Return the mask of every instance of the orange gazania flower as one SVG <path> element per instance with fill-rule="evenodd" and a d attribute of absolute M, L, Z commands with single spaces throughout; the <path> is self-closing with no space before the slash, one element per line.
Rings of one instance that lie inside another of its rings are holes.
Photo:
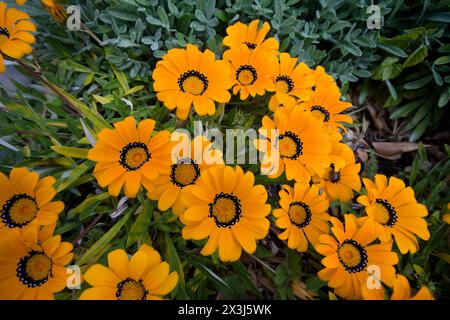
<path fill-rule="evenodd" d="M 56 194 L 56 191 L 53 186 L 55 182 L 54 177 L 46 177 L 39 180 L 39 174 L 32 172 L 25 168 L 14 168 L 10 173 L 9 178 L 0 172 L 0 219 L 0 234 L 9 230 L 16 229 L 21 229 L 27 226 L 35 220 L 43 227 L 57 222 L 59 214 L 64 210 L 64 204 L 60 201 L 52 201 Z"/>
<path fill-rule="evenodd" d="M 360 204 L 364 205 L 367 217 L 362 218 L 373 220 L 373 226 L 377 235 L 383 242 L 391 239 L 393 235 L 396 243 L 402 255 L 408 252 L 415 253 L 418 249 L 418 244 L 416 236 L 424 240 L 428 240 L 430 236 L 428 229 L 426 220 L 424 219 L 428 214 L 427 208 L 422 204 L 418 203 L 415 198 L 413 189 L 410 187 L 406 187 L 403 181 L 394 177 L 390 177 L 389 184 L 386 176 L 377 173 L 374 182 L 364 177 L 363 182 L 367 190 L 367 195 L 360 196 L 357 200 Z"/>
<path fill-rule="evenodd" d="M 36 228 L 27 228 L 22 232 L 10 232 L 0 238 L 0 264 L 1 268 L 0 285 L 0 300 L 50 300 L 54 299 L 54 294 L 63 290 L 67 284 L 68 275 L 66 268 L 73 258 L 73 245 L 67 242 L 61 242 L 61 235 L 53 236 L 45 232 L 40 232 L 36 223 Z"/>
<path fill-rule="evenodd" d="M 247 46 L 251 50 L 257 49 L 261 49 L 272 55 L 276 56 L 278 52 L 279 44 L 277 40 L 273 37 L 266 39 L 265 38 L 271 28 L 268 22 L 264 22 L 261 28 L 258 29 L 259 20 L 253 20 L 248 26 L 240 22 L 237 22 L 231 26 L 226 29 L 227 35 L 223 40 L 223 44 L 233 49 L 239 48 L 242 44 Z"/>
<path fill-rule="evenodd" d="M 320 234 L 328 233 L 328 224 L 329 216 L 326 211 L 329 205 L 327 200 L 325 194 L 319 194 L 319 189 L 315 186 L 310 186 L 307 184 L 296 183 L 293 188 L 287 185 L 283 185 L 279 193 L 280 199 L 279 203 L 282 208 L 273 210 L 273 214 L 277 219 L 275 222 L 278 227 L 286 230 L 277 236 L 282 240 L 288 240 L 288 247 L 292 249 L 296 249 L 300 252 L 306 252 L 308 248 L 308 242 L 314 245 L 318 243 Z"/>
<path fill-rule="evenodd" d="M 331 88 L 317 87 L 311 99 L 300 104 L 306 110 L 311 112 L 316 117 L 325 123 L 325 125 L 331 129 L 337 130 L 337 128 L 341 128 L 345 130 L 345 128 L 342 123 L 353 123 L 352 118 L 348 115 L 340 113 L 352 106 L 352 104 L 348 102 L 340 101 L 340 91 L 331 90 Z"/>
<path fill-rule="evenodd" d="M 298 58 L 293 58 L 287 53 L 280 53 L 279 59 L 278 70 L 277 74 L 273 78 L 276 90 L 269 103 L 269 107 L 275 105 L 274 98 L 278 104 L 289 106 L 296 104 L 296 98 L 305 101 L 310 99 L 313 93 L 314 78 L 312 70 L 303 62 L 298 63 Z"/>
<path fill-rule="evenodd" d="M 4 58 L 3 54 L 8 58 L 15 59 L 19 59 L 31 53 L 32 49 L 31 45 L 35 42 L 35 37 L 30 33 L 36 31 L 35 25 L 29 20 L 31 19 L 29 15 L 15 8 L 7 8 L 7 4 L 3 2 L 0 2 L 0 73 L 5 73 Z"/>
<path fill-rule="evenodd" d="M 98 162 L 94 170 L 94 175 L 101 187 L 109 186 L 108 191 L 112 196 L 118 196 L 123 186 L 126 197 L 135 197 L 140 188 L 141 184 L 147 189 L 151 188 L 152 180 L 157 179 L 160 173 L 170 166 L 171 162 L 171 152 L 172 144 L 170 141 L 170 133 L 165 130 L 159 132 L 152 137 L 155 124 L 155 120 L 149 119 L 140 122 L 136 128 L 136 120 L 131 116 L 114 124 L 115 129 L 104 129 L 99 133 L 97 142 L 94 148 L 88 151 L 88 159 Z"/>
<path fill-rule="evenodd" d="M 279 108 L 274 114 L 274 121 L 266 115 L 262 121 L 262 126 L 259 130 L 260 134 L 267 139 L 257 139 L 255 142 L 257 149 L 266 153 L 262 161 L 261 167 L 261 171 L 266 174 L 271 178 L 276 178 L 286 171 L 286 177 L 289 181 L 294 179 L 299 182 L 305 183 L 309 183 L 314 174 L 322 177 L 327 169 L 330 165 L 330 154 L 332 146 L 329 134 L 323 124 L 309 113 L 299 107 L 295 107 L 291 110 L 284 109 Z"/>
<path fill-rule="evenodd" d="M 270 223 L 267 217 L 271 210 L 271 206 L 267 203 L 267 190 L 261 185 L 254 185 L 254 175 L 250 172 L 245 172 L 238 166 L 234 169 L 228 166 L 220 166 L 210 169 L 203 173 L 196 184 L 188 186 L 182 194 L 182 200 L 187 209 L 179 218 L 185 226 L 182 231 L 183 238 L 198 240 L 207 238 L 208 240 L 201 251 L 202 255 L 211 255 L 218 250 L 220 261 L 235 261 L 239 259 L 243 250 L 251 254 L 256 251 L 256 240 L 262 239 L 267 235 Z"/>
<path fill-rule="evenodd" d="M 277 63 L 277 59 L 275 55 L 269 55 L 266 51 L 258 49 L 250 50 L 245 44 L 227 51 L 223 55 L 223 59 L 230 61 L 232 73 L 234 77 L 233 82 L 233 94 L 237 95 L 240 92 L 240 100 L 246 100 L 250 94 L 253 98 L 257 95 L 264 95 L 266 91 L 274 91 L 275 88 L 272 77 L 276 74 Z"/>
<path fill-rule="evenodd" d="M 334 236 L 328 234 L 319 236 L 319 243 L 315 247 L 316 251 L 325 256 L 321 262 L 326 267 L 318 272 L 319 278 L 328 282 L 328 286 L 332 288 L 337 295 L 346 299 L 362 299 L 361 287 L 365 286 L 368 282 L 368 276 L 373 277 L 368 272 L 368 267 L 373 267 L 378 268 L 381 279 L 376 279 L 391 287 L 395 276 L 395 269 L 393 266 L 398 263 L 398 258 L 396 252 L 391 252 L 392 246 L 392 242 L 387 242 L 379 244 L 374 243 L 377 237 L 372 226 L 373 222 L 368 220 L 360 227 L 356 216 L 347 213 L 344 217 L 345 224 L 333 217 L 329 218 L 332 224 L 331 230 Z"/>
<path fill-rule="evenodd" d="M 396 278 L 393 280 L 392 293 L 389 300 L 434 300 L 433 296 L 431 292 L 427 287 L 423 286 L 414 294 L 411 292 L 411 288 L 408 280 L 405 276 L 398 274 Z M 366 286 L 362 286 L 362 295 L 365 300 L 385 300 L 385 291 L 383 287 L 376 289 L 370 289 Z"/>
<path fill-rule="evenodd" d="M 359 192 L 361 188 L 361 181 L 359 174 L 361 167 L 361 163 L 355 163 L 355 157 L 351 148 L 342 143 L 333 143 L 332 158 L 330 166 L 322 179 L 319 179 L 319 184 L 325 191 L 329 200 L 331 201 L 338 200 L 345 202 L 351 200 L 354 195 L 353 191 Z"/>
<path fill-rule="evenodd" d="M 80 300 L 160 300 L 163 296 L 168 294 L 176 287 L 178 280 L 178 276 L 177 272 L 170 272 L 170 268 L 168 262 L 162 262 L 159 254 L 156 250 L 149 246 L 144 244 L 138 250 L 130 259 L 125 251 L 121 249 L 114 250 L 108 254 L 108 267 L 100 264 L 96 264 L 90 267 L 84 275 L 84 279 L 93 287 L 85 290 L 80 296 Z"/>
<path fill-rule="evenodd" d="M 194 45 L 188 44 L 186 49 L 172 49 L 158 62 L 154 71 L 153 70 L 154 89 L 157 93 L 157 97 L 170 110 L 177 108 L 176 114 L 179 119 L 186 119 L 193 104 L 196 113 L 201 116 L 214 114 L 216 110 L 214 102 L 225 103 L 229 101 L 231 96 L 228 90 L 231 86 L 232 80 L 228 62 L 220 60 L 216 60 L 214 53 L 209 50 L 202 52 Z"/>

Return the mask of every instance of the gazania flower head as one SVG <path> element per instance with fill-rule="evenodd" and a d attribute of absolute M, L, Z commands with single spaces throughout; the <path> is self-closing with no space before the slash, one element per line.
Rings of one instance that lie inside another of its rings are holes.
<path fill-rule="evenodd" d="M 157 93 L 157 97 L 170 110 L 177 108 L 176 114 L 179 119 L 186 119 L 193 104 L 196 113 L 201 116 L 214 114 L 216 110 L 214 102 L 225 103 L 229 101 L 231 96 L 228 90 L 231 86 L 232 82 L 229 65 L 226 61 L 216 60 L 214 53 L 209 50 L 202 52 L 194 45 L 188 44 L 186 49 L 172 49 L 158 62 L 154 71 L 153 70 L 154 89 Z"/>
<path fill-rule="evenodd" d="M 298 107 L 295 107 L 291 110 L 278 109 L 274 114 L 274 121 L 267 116 L 262 119 L 262 126 L 259 130 L 260 134 L 267 138 L 255 140 L 255 144 L 258 150 L 266 152 L 261 165 L 261 171 L 267 174 L 271 178 L 275 178 L 281 175 L 285 170 L 288 181 L 294 179 L 303 183 L 309 183 L 312 175 L 316 174 L 322 177 L 326 170 L 330 165 L 330 154 L 332 146 L 330 140 L 330 136 L 325 129 L 321 122 L 307 112 Z"/>
<path fill-rule="evenodd" d="M 275 98 L 279 104 L 290 106 L 296 103 L 296 98 L 304 101 L 309 100 L 313 92 L 312 88 L 314 84 L 314 78 L 313 73 L 306 64 L 302 62 L 298 64 L 298 58 L 293 58 L 287 53 L 280 53 L 277 73 L 273 79 L 276 89 L 275 94 L 271 99 L 271 100 Z"/>
<path fill-rule="evenodd" d="M 198 240 L 209 238 L 200 253 L 204 255 L 210 255 L 218 250 L 220 260 L 227 262 L 239 260 L 243 248 L 248 253 L 254 253 L 256 249 L 256 240 L 263 239 L 267 234 L 270 224 L 267 216 L 271 210 L 270 204 L 266 204 L 267 198 L 267 192 L 262 185 L 254 185 L 254 175 L 250 172 L 244 173 L 238 165 L 235 169 L 227 166 L 212 168 L 203 173 L 196 184 L 188 186 L 182 194 L 182 200 L 187 209 L 179 219 L 185 226 L 182 231 L 183 238 Z"/>
<path fill-rule="evenodd" d="M 351 200 L 354 195 L 353 191 L 359 192 L 361 188 L 361 181 L 359 174 L 361 166 L 359 163 L 355 163 L 355 158 L 352 149 L 346 145 L 341 143 L 334 143 L 332 151 L 333 156 L 330 166 L 324 176 L 320 181 L 319 185 L 325 190 L 327 196 L 330 201 L 339 200 L 343 202 Z"/>
<path fill-rule="evenodd" d="M 89 150 L 88 159 L 98 162 L 94 170 L 94 174 L 100 186 L 104 187 L 108 186 L 108 190 L 111 195 L 116 196 L 120 193 L 123 185 L 126 197 L 135 197 L 140 188 L 141 184 L 148 189 L 152 186 L 152 181 L 158 178 L 159 174 L 165 170 L 171 163 L 171 152 L 172 144 L 170 141 L 170 133 L 165 130 L 159 132 L 152 137 L 155 124 L 155 120 L 149 119 L 140 122 L 136 128 L 136 120 L 131 116 L 114 124 L 114 129 L 104 129 L 99 133 L 97 143 L 93 149 Z"/>
<path fill-rule="evenodd" d="M 319 243 L 315 247 L 316 251 L 325 256 L 321 261 L 325 268 L 319 271 L 318 275 L 321 280 L 327 281 L 329 287 L 334 288 L 334 292 L 339 296 L 346 299 L 362 299 L 361 288 L 367 285 L 369 276 L 374 277 L 368 270 L 369 267 L 378 269 L 380 278 L 375 279 L 391 287 L 395 276 L 395 269 L 393 266 L 398 263 L 398 258 L 396 252 L 391 252 L 392 246 L 392 242 L 387 242 L 379 244 L 374 243 L 377 237 L 372 226 L 373 222 L 368 220 L 360 226 L 355 216 L 351 214 L 344 215 L 345 224 L 333 217 L 329 218 L 333 225 L 331 229 L 333 236 L 327 234 L 319 236 Z"/>
<path fill-rule="evenodd" d="M 280 199 L 279 203 L 282 208 L 273 210 L 273 214 L 277 219 L 275 223 L 279 228 L 286 229 L 282 233 L 278 235 L 281 240 L 288 240 L 288 247 L 292 249 L 296 249 L 300 252 L 306 252 L 308 248 L 308 241 L 314 245 L 317 244 L 320 235 L 328 232 L 328 225 L 329 215 L 325 212 L 328 208 L 329 204 L 326 198 L 325 194 L 319 194 L 319 189 L 313 185 L 296 183 L 293 188 L 287 185 L 283 186 L 279 193 Z"/>
<path fill-rule="evenodd" d="M 168 262 L 161 262 L 161 258 L 158 252 L 150 246 L 144 244 L 138 250 L 130 259 L 124 249 L 118 249 L 113 251 L 108 254 L 108 265 L 107 267 L 100 264 L 96 264 L 90 267 L 84 275 L 84 279 L 93 287 L 86 290 L 80 296 L 80 300 L 159 300 L 164 296 L 171 292 L 176 286 L 178 282 L 178 274 L 170 271 Z"/>
<path fill-rule="evenodd" d="M 64 210 L 64 204 L 60 201 L 51 201 L 57 193 L 53 186 L 55 182 L 54 177 L 46 177 L 39 180 L 39 174 L 32 172 L 25 168 L 14 168 L 10 173 L 9 178 L 0 172 L 0 219 L 0 234 L 15 229 L 22 229 L 37 219 L 38 225 L 46 226 L 57 222 L 59 214 Z"/>
<path fill-rule="evenodd" d="M 331 90 L 327 88 L 318 87 L 315 91 L 311 99 L 301 104 L 304 109 L 311 112 L 316 117 L 325 123 L 326 126 L 332 129 L 341 128 L 345 130 L 345 128 L 342 123 L 353 123 L 352 119 L 349 115 L 341 114 L 347 108 L 351 107 L 351 103 L 345 102 L 340 100 L 340 92 Z"/>
<path fill-rule="evenodd" d="M 266 39 L 265 38 L 271 28 L 268 22 L 264 22 L 261 28 L 259 28 L 259 20 L 254 20 L 248 25 L 244 24 L 240 22 L 237 22 L 226 29 L 227 35 L 223 40 L 223 44 L 233 49 L 239 48 L 241 45 L 245 45 L 249 50 L 260 49 L 266 51 L 266 52 L 275 56 L 278 54 L 279 44 L 277 40 L 273 37 Z"/>
<path fill-rule="evenodd" d="M 223 166 L 222 153 L 214 148 L 212 143 L 203 136 L 197 136 L 191 143 L 187 143 L 187 148 L 182 147 L 176 156 L 172 165 L 167 168 L 165 173 L 158 178 L 149 190 L 147 197 L 153 200 L 158 200 L 158 206 L 159 210 L 164 211 L 172 207 L 172 210 L 175 215 L 180 215 L 184 212 L 185 208 L 181 200 L 181 194 L 187 186 L 196 184 L 204 171 L 214 166 L 222 164 Z"/>
<path fill-rule="evenodd" d="M 425 218 L 428 214 L 427 208 L 422 204 L 417 203 L 415 198 L 413 189 L 410 187 L 406 187 L 403 181 L 394 177 L 390 177 L 389 182 L 386 176 L 377 173 L 374 181 L 364 178 L 363 182 L 367 190 L 367 195 L 360 196 L 357 200 L 360 204 L 364 205 L 368 217 L 362 218 L 373 220 L 373 227 L 381 241 L 386 241 L 394 236 L 396 244 L 403 255 L 408 252 L 415 253 L 418 249 L 418 244 L 416 236 L 424 240 L 428 240 L 430 236 Z"/>
<path fill-rule="evenodd" d="M 396 278 L 393 280 L 392 293 L 390 300 L 434 300 L 433 295 L 427 287 L 423 286 L 414 294 L 411 292 L 411 288 L 408 280 L 405 276 L 398 274 Z M 383 287 L 376 289 L 370 289 L 366 286 L 362 286 L 362 295 L 365 300 L 385 300 L 385 291 Z"/>
<path fill-rule="evenodd" d="M 35 43 L 35 38 L 31 32 L 35 32 L 37 27 L 29 20 L 31 19 L 29 15 L 15 8 L 7 8 L 7 4 L 3 2 L 0 2 L 0 73 L 5 73 L 4 58 L 3 54 L 8 58 L 15 59 L 19 59 L 31 53 L 32 49 L 31 45 Z"/>
<path fill-rule="evenodd" d="M 0 238 L 0 264 L 2 272 L 0 279 L 0 300 L 52 300 L 54 297 L 54 293 L 60 292 L 66 287 L 68 275 L 66 271 L 66 267 L 71 261 L 73 257 L 73 253 L 71 253 L 73 246 L 67 242 L 61 242 L 61 236 L 52 236 L 45 234 L 38 233 L 38 228 L 27 228 L 23 233 L 15 232 L 10 232 Z"/>
<path fill-rule="evenodd" d="M 257 49 L 251 51 L 245 44 L 225 52 L 223 56 L 224 59 L 230 61 L 233 77 L 233 94 L 237 95 L 240 91 L 240 100 L 246 100 L 250 94 L 253 98 L 257 95 L 264 95 L 266 91 L 274 91 L 275 87 L 272 79 L 276 73 L 277 63 L 277 59 L 275 55 L 268 54 L 266 51 Z"/>

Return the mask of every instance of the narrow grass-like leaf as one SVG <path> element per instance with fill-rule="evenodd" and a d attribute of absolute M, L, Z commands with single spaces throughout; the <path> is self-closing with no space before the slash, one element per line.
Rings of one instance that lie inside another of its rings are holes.
<path fill-rule="evenodd" d="M 128 235 L 126 243 L 126 247 L 129 247 L 139 240 L 142 239 L 145 234 L 148 233 L 148 230 L 153 212 L 153 207 L 147 199 L 144 204 L 141 211 L 137 217 Z"/>
<path fill-rule="evenodd" d="M 92 261 L 92 258 L 98 254 L 104 247 L 108 245 L 121 230 L 130 217 L 134 210 L 134 207 L 130 208 L 120 220 L 114 224 L 114 226 L 89 248 L 77 262 L 78 265 L 82 265 L 86 263 L 94 263 L 97 261 Z"/>
<path fill-rule="evenodd" d="M 166 247 L 166 252 L 167 256 L 171 269 L 177 271 L 179 278 L 179 284 L 183 287 L 185 287 L 185 278 L 183 268 L 183 266 L 179 257 L 172 239 L 170 235 L 171 234 L 166 233 L 164 239 L 165 239 Z"/>
<path fill-rule="evenodd" d="M 88 152 L 89 150 L 87 149 L 71 147 L 57 146 L 51 146 L 51 149 L 60 154 L 70 158 L 87 159 Z"/>

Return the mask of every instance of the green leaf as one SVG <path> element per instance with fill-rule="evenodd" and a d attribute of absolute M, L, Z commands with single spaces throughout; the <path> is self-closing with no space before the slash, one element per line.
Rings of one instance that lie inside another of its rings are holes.
<path fill-rule="evenodd" d="M 450 88 L 448 88 L 442 92 L 438 101 L 438 107 L 441 108 L 444 106 L 446 106 L 449 101 L 450 97 Z"/>
<path fill-rule="evenodd" d="M 130 89 L 128 83 L 126 74 L 122 71 L 115 70 L 117 69 L 113 67 L 113 71 L 117 78 L 123 90 L 126 92 Z"/>
<path fill-rule="evenodd" d="M 414 66 L 422 62 L 428 55 L 428 48 L 423 45 L 418 48 L 404 61 L 403 66 L 404 69 L 407 68 Z"/>
<path fill-rule="evenodd" d="M 394 57 L 386 57 L 380 65 L 373 70 L 373 73 L 372 78 L 376 80 L 381 80 L 383 81 L 392 79 L 398 76 L 402 71 L 402 66 L 399 62 L 398 64 L 399 59 Z"/>
<path fill-rule="evenodd" d="M 326 282 L 322 280 L 317 277 L 313 277 L 306 283 L 308 290 L 315 291 L 317 291 L 328 284 Z"/>
<path fill-rule="evenodd" d="M 339 32 L 339 31 L 343 30 L 343 29 L 351 26 L 351 23 L 347 21 L 339 21 L 329 27 L 326 32 L 331 33 Z"/>
<path fill-rule="evenodd" d="M 77 110 L 88 119 L 89 119 L 98 131 L 105 128 L 112 128 L 112 126 L 99 114 L 95 111 L 91 109 L 85 104 L 73 96 L 69 93 L 53 84 L 48 82 L 46 84 L 48 87 L 62 98 L 74 108 Z"/>
<path fill-rule="evenodd" d="M 55 146 L 51 146 L 50 148 L 56 152 L 60 154 L 70 158 L 87 159 L 89 149 L 75 148 L 75 147 Z"/>
<path fill-rule="evenodd" d="M 409 177 L 409 184 L 410 186 L 414 186 L 415 181 L 420 169 L 421 163 L 425 160 L 421 155 L 424 151 L 425 147 L 422 143 L 418 143 L 418 151 L 414 159 L 411 167 L 411 171 Z"/>
<path fill-rule="evenodd" d="M 102 193 L 90 196 L 84 200 L 81 204 L 74 208 L 69 211 L 68 216 L 70 218 L 74 217 L 74 216 L 90 210 L 92 209 L 90 208 L 95 208 L 98 204 L 105 200 L 109 198 L 110 196 L 107 192 L 103 192 L 105 193 Z"/>
<path fill-rule="evenodd" d="M 398 99 L 398 95 L 396 90 L 395 88 L 389 80 L 386 80 L 385 82 L 387 86 L 391 96 L 393 100 L 397 100 Z"/>
<path fill-rule="evenodd" d="M 63 180 L 61 179 L 58 180 L 56 189 L 58 193 L 66 189 L 76 182 L 79 178 L 89 170 L 92 168 L 91 164 L 89 161 L 85 161 L 70 171 L 68 178 Z"/>
<path fill-rule="evenodd" d="M 443 81 L 441 76 L 440 75 L 434 68 L 433 66 L 431 69 L 433 78 L 434 78 L 435 83 L 439 86 L 442 86 L 443 85 Z"/>
<path fill-rule="evenodd" d="M 131 95 L 144 89 L 146 87 L 142 85 L 137 85 L 139 86 L 136 86 L 128 90 L 124 93 L 124 97 L 125 96 Z"/>
<path fill-rule="evenodd" d="M 446 64 L 450 62 L 450 56 L 442 56 L 440 57 L 434 61 L 434 64 L 437 65 L 441 65 Z"/>
<path fill-rule="evenodd" d="M 113 240 L 116 235 L 120 232 L 122 228 L 128 220 L 135 209 L 134 207 L 128 209 L 124 216 L 110 228 L 108 232 L 104 234 L 101 238 L 90 247 L 77 262 L 77 265 L 82 265 L 86 263 L 91 264 L 97 261 L 92 261 L 93 257 L 94 257 Z"/>
<path fill-rule="evenodd" d="M 411 82 L 409 82 L 403 85 L 403 88 L 407 90 L 416 90 L 421 88 L 428 84 L 433 78 L 432 76 L 427 76 Z"/>
<path fill-rule="evenodd" d="M 251 279 L 249 273 L 245 267 L 244 264 L 238 261 L 231 264 L 231 265 L 233 269 L 239 276 L 239 280 L 241 280 L 243 285 L 249 290 L 258 296 L 262 298 L 261 293 L 257 287 Z"/>
<path fill-rule="evenodd" d="M 401 58 L 405 58 L 409 56 L 401 49 L 392 45 L 387 45 L 378 44 L 378 47 L 383 50 L 396 56 Z"/>
<path fill-rule="evenodd" d="M 424 99 L 418 99 L 404 105 L 393 112 L 391 114 L 389 118 L 393 120 L 396 119 L 400 118 L 405 117 L 413 111 L 425 103 Z"/>
<path fill-rule="evenodd" d="M 168 259 L 171 270 L 176 270 L 178 274 L 179 278 L 178 282 L 183 287 L 185 287 L 185 278 L 182 264 L 177 252 L 175 246 L 169 233 L 165 233 L 165 238 L 167 258 Z"/>
<path fill-rule="evenodd" d="M 159 19 L 168 30 L 170 27 L 170 22 L 166 12 L 165 11 L 163 6 L 158 6 L 157 8 Z"/>
<path fill-rule="evenodd" d="M 450 52 L 450 43 L 446 44 L 444 44 L 438 48 L 438 52 L 446 52 L 444 53 Z"/>
<path fill-rule="evenodd" d="M 414 142 L 422 136 L 429 124 L 431 118 L 431 114 L 427 114 L 429 115 L 426 117 L 415 127 L 410 136 L 409 139 L 410 142 Z"/>
<path fill-rule="evenodd" d="M 127 21 L 134 22 L 140 17 L 130 12 L 124 11 L 124 9 L 122 8 L 118 9 L 120 8 L 114 9 L 116 8 L 107 8 L 106 11 L 112 16 L 121 20 Z"/>
<path fill-rule="evenodd" d="M 425 17 L 425 19 L 430 21 L 446 23 L 450 23 L 450 13 L 448 12 L 436 12 Z"/>
<path fill-rule="evenodd" d="M 150 224 L 151 218 L 153 214 L 153 207 L 147 199 L 143 204 L 142 210 L 139 214 L 129 232 L 128 237 L 126 243 L 126 247 L 130 247 L 132 245 L 137 241 L 143 239 L 144 235 L 148 234 L 148 228 Z"/>
<path fill-rule="evenodd" d="M 274 0 L 274 9 L 275 13 L 274 15 L 275 21 L 276 21 L 280 24 L 281 24 L 283 20 L 284 6 L 284 0 Z"/>
<path fill-rule="evenodd" d="M 342 47 L 350 53 L 355 56 L 359 56 L 358 57 L 362 56 L 362 51 L 355 45 L 349 41 L 345 41 L 342 43 Z"/>
<path fill-rule="evenodd" d="M 60 66 L 69 70 L 73 70 L 77 72 L 90 74 L 95 75 L 104 75 L 103 73 L 97 72 L 91 69 L 72 60 L 65 60 L 60 63 Z"/>

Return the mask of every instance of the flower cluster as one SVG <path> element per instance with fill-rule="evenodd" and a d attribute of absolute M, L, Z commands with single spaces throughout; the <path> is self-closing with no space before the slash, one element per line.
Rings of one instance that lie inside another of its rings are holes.
<path fill-rule="evenodd" d="M 201 136 L 174 155 L 174 143 L 169 130 L 158 130 L 159 124 L 153 119 L 138 121 L 132 115 L 99 132 L 95 146 L 88 151 L 87 158 L 95 163 L 93 174 L 101 188 L 106 188 L 112 197 L 122 194 L 131 199 L 143 194 L 150 200 L 156 201 L 160 212 L 171 210 L 182 225 L 181 236 L 202 246 L 200 253 L 205 256 L 216 254 L 223 263 L 239 260 L 243 252 L 253 254 L 257 248 L 257 241 L 266 238 L 273 221 L 273 229 L 289 248 L 302 252 L 314 250 L 323 256 L 323 269 L 317 273 L 338 296 L 347 299 L 384 299 L 386 293 L 392 291 L 391 299 L 410 299 L 411 295 L 408 280 L 394 269 L 399 260 L 395 248 L 402 254 L 417 252 L 419 245 L 417 238 L 428 240 L 430 236 L 425 218 L 428 214 L 426 207 L 416 201 L 413 190 L 397 178 L 377 174 L 373 180 L 363 179 L 364 189 L 361 193 L 360 164 L 356 163 L 353 151 L 344 141 L 345 124 L 352 124 L 352 117 L 341 113 L 352 105 L 342 100 L 336 81 L 320 66 L 313 69 L 287 53 L 279 52 L 278 40 L 266 37 L 270 29 L 269 23 L 256 20 L 247 25 L 238 22 L 228 28 L 222 44 L 227 47 L 220 60 L 209 50 L 201 51 L 193 44 L 170 50 L 157 64 L 153 72 L 153 88 L 158 99 L 181 120 L 186 120 L 192 109 L 200 116 L 215 115 L 217 103 L 224 104 L 234 97 L 243 100 L 271 93 L 266 108 L 271 115 L 264 116 L 259 130 L 261 137 L 253 142 L 257 149 L 267 151 L 259 169 L 272 179 L 279 178 L 286 182 L 279 189 L 279 208 L 271 208 L 265 186 L 256 183 L 254 174 L 238 166 L 229 166 L 224 163 L 222 153 L 205 137 Z M 68 277 L 65 268 L 73 259 L 72 246 L 53 233 L 64 206 L 61 201 L 52 201 L 56 194 L 53 177 L 39 178 L 38 174 L 23 168 L 16 168 L 7 176 L 0 174 L 0 263 L 2 270 L 0 281 L 0 298 L 51 299 L 55 293 L 64 289 Z M 94 263 L 84 274 L 84 281 L 91 286 L 82 292 L 80 299 L 105 299 L 134 300 L 159 299 L 170 293 L 178 285 L 178 276 L 151 246 L 142 244 L 131 257 L 121 248 L 108 253 L 106 266 Z M 31 52 L 33 26 L 26 15 L 15 9 L 6 9 L 6 4 L 0 3 L 0 52 L 11 58 L 18 59 Z M 362 216 L 351 213 L 332 216 L 329 209 L 331 202 L 349 202 L 357 195 L 357 203 L 364 207 Z M 428 289 L 423 287 L 414 298 L 433 298 Z M 377 282 L 373 290 L 367 286 L 370 281 Z M 273 166 L 272 157 L 277 157 L 277 167 Z M 0 72 L 3 65 L 0 54 Z"/>

